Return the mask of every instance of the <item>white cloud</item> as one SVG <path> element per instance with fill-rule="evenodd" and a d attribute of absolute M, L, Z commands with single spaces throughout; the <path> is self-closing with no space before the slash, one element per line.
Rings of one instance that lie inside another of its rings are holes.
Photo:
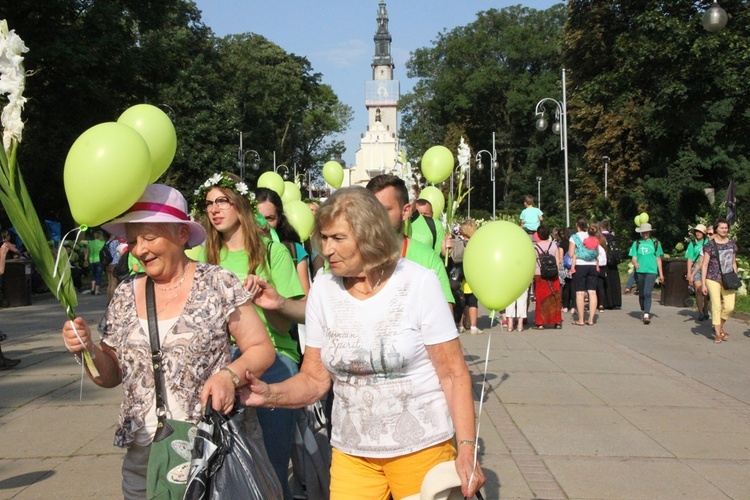
<path fill-rule="evenodd" d="M 313 55 L 321 58 L 332 66 L 337 68 L 350 67 L 357 65 L 361 65 L 361 60 L 370 52 L 374 51 L 369 44 L 359 39 L 351 39 L 337 43 L 335 47 L 322 51 L 315 52 Z"/>

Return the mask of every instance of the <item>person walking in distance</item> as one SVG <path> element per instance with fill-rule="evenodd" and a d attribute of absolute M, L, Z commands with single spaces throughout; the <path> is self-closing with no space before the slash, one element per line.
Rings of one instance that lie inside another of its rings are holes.
<path fill-rule="evenodd" d="M 639 294 L 639 302 L 642 315 L 642 322 L 646 325 L 650 324 L 651 316 L 652 293 L 657 275 L 664 284 L 664 276 L 662 266 L 662 260 L 663 250 L 658 240 L 651 238 L 652 226 L 647 222 L 635 229 L 642 238 L 633 243 L 629 252 L 634 268 Z"/>

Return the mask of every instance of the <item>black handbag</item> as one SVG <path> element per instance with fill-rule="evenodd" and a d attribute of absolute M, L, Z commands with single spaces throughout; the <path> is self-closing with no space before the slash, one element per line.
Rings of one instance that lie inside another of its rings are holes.
<path fill-rule="evenodd" d="M 736 290 L 738 289 L 743 285 L 739 277 L 734 271 L 727 273 L 721 273 L 722 286 L 726 290 Z"/>
<path fill-rule="evenodd" d="M 719 251 L 715 243 L 713 249 L 715 252 L 721 278 L 722 287 L 726 290 L 737 290 L 742 286 L 742 282 L 736 272 L 732 271 L 728 273 L 724 273 L 721 268 L 721 261 L 719 257 Z"/>

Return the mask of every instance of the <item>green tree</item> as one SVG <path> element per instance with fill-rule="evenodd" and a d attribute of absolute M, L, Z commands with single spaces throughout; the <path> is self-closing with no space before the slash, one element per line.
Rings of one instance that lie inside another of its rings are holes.
<path fill-rule="evenodd" d="M 608 191 L 625 230 L 631 231 L 633 216 L 647 210 L 661 237 L 671 246 L 682 238 L 685 228 L 697 213 L 704 213 L 711 208 L 703 189 L 714 188 L 720 197 L 731 179 L 746 179 L 749 165 L 750 88 L 743 84 L 750 76 L 750 3 L 746 0 L 725 0 L 721 4 L 732 16 L 729 24 L 721 33 L 708 33 L 701 26 L 701 15 L 712 2 L 685 0 L 640 0 L 636 1 L 570 0 L 564 56 L 572 81 L 569 105 L 574 133 L 585 149 L 587 168 L 579 172 L 577 198 L 581 206 L 590 206 L 600 193 L 591 179 L 603 176 L 601 157 L 607 155 L 611 157 Z M 739 183 L 738 198 L 748 195 L 748 184 Z"/>
<path fill-rule="evenodd" d="M 472 24 L 439 34 L 432 47 L 416 50 L 407 64 L 408 75 L 419 79 L 412 92 L 402 99 L 402 135 L 411 157 L 419 156 L 431 145 L 444 144 L 455 151 L 455 144 L 445 143 L 451 125 L 464 132 L 474 156 L 479 149 L 491 149 L 492 132 L 496 133 L 499 168 L 496 172 L 498 206 L 520 206 L 523 194 L 536 192 L 536 176 L 541 174 L 549 180 L 550 199 L 557 198 L 562 184 L 562 156 L 553 136 L 535 134 L 533 113 L 536 102 L 543 97 L 559 95 L 560 44 L 565 14 L 564 5 L 558 5 L 543 11 L 518 6 L 480 12 Z M 491 209 L 492 190 L 488 168 L 479 171 L 472 165 L 472 207 Z M 490 164 L 486 156 L 483 163 Z"/>

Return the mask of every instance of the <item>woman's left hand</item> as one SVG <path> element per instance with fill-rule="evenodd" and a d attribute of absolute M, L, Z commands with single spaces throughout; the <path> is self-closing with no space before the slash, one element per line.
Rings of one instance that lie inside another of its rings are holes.
<path fill-rule="evenodd" d="M 201 395 L 201 401 L 204 409 L 210 395 L 212 398 L 212 405 L 215 410 L 223 414 L 229 413 L 233 408 L 235 400 L 235 388 L 230 374 L 222 370 L 211 376 L 204 385 Z"/>
<path fill-rule="evenodd" d="M 455 463 L 457 472 L 461 481 L 461 487 L 464 497 L 469 498 L 474 496 L 476 492 L 485 482 L 485 478 L 479 463 L 474 468 L 474 447 L 467 445 L 459 445 L 458 454 Z M 474 474 L 472 478 L 472 471 Z"/>

